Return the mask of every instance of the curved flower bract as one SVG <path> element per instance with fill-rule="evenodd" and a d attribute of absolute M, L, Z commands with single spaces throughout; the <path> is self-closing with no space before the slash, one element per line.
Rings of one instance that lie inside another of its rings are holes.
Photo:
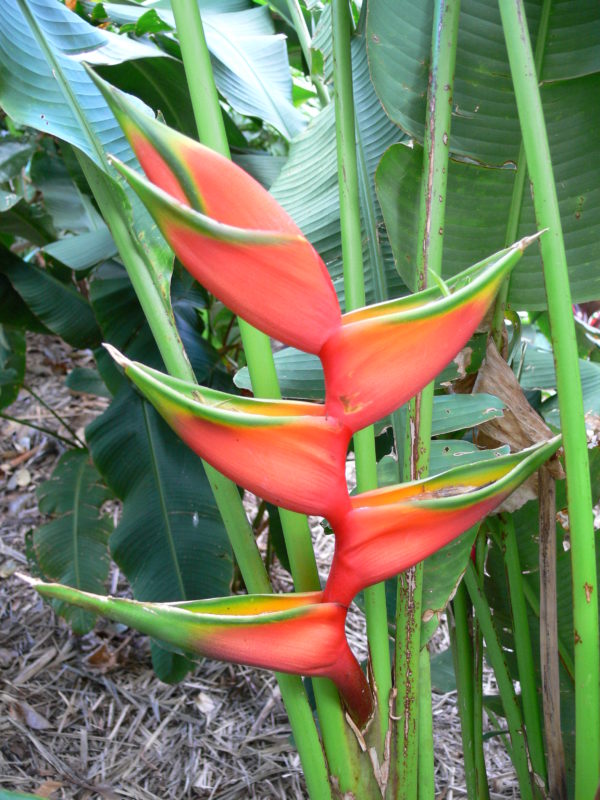
<path fill-rule="evenodd" d="M 327 414 L 341 418 L 355 431 L 372 423 L 393 411 L 413 396 L 435 377 L 469 340 L 492 303 L 502 281 L 519 259 L 524 249 L 534 237 L 521 241 L 457 275 L 448 285 L 454 290 L 450 295 L 443 295 L 436 287 L 400 299 L 362 308 L 344 315 L 340 329 L 332 335 L 321 352 L 325 381 Z"/>
<path fill-rule="evenodd" d="M 131 362 L 109 346 L 110 351 L 129 377 L 177 433 L 194 451 L 233 481 L 275 504 L 302 513 L 323 515 L 335 520 L 349 509 L 349 504 L 344 465 L 351 432 L 336 419 L 326 417 L 323 406 L 296 401 L 270 401 L 238 397 L 172 378 L 135 362 Z"/>
<path fill-rule="evenodd" d="M 276 339 L 312 353 L 318 353 L 325 341 L 339 325 L 341 314 L 335 290 L 322 259 L 287 213 L 259 183 L 231 161 L 146 115 L 125 95 L 90 73 L 121 125 L 148 179 L 114 160 L 115 164 L 141 198 L 179 259 L 195 278 L 240 316 Z"/>
<path fill-rule="evenodd" d="M 95 595 L 60 585 L 32 581 L 40 595 L 61 600 L 102 615 L 155 637 L 179 650 L 217 659 L 278 671 L 317 677 L 327 677 L 334 681 L 357 724 L 364 727 L 372 711 L 372 697 L 365 677 L 347 643 L 345 635 L 346 608 L 336 603 L 322 602 L 322 593 L 242 596 L 178 603 L 144 603 L 131 600 Z"/>
<path fill-rule="evenodd" d="M 347 605 L 359 591 L 368 586 L 398 574 L 435 552 L 482 519 L 495 508 L 560 447 L 560 436 L 518 453 L 453 469 L 432 478 L 364 493 L 351 498 L 352 509 L 336 530 L 335 552 L 329 577 L 324 592 L 324 599 Z"/>

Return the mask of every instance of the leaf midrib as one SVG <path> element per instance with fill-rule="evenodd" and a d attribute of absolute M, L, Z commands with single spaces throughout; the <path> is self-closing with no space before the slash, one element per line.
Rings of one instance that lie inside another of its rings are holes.
<path fill-rule="evenodd" d="M 165 497 L 158 467 L 158 460 L 148 414 L 148 404 L 142 399 L 142 410 L 149 448 L 150 462 L 157 490 L 161 512 L 164 522 L 164 527 L 166 534 L 167 542 L 173 565 L 180 595 L 183 600 L 189 599 L 187 596 L 178 560 Z"/>
<path fill-rule="evenodd" d="M 85 133 L 89 143 L 104 169 L 109 170 L 104 150 L 86 116 L 82 111 L 69 82 L 64 75 L 62 68 L 52 49 L 48 44 L 28 4 L 28 0 L 16 0 L 47 62 L 52 68 L 52 72 L 62 91 L 72 112 L 80 124 Z"/>

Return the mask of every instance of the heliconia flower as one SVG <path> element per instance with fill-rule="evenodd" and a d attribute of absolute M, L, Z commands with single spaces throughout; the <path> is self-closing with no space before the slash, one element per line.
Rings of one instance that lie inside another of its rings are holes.
<path fill-rule="evenodd" d="M 196 279 L 237 314 L 274 338 L 308 352 L 317 353 L 332 331 L 339 327 L 341 314 L 335 290 L 323 261 L 287 213 L 257 181 L 229 160 L 148 116 L 125 95 L 100 79 L 90 71 L 90 75 L 104 95 L 136 154 L 148 180 L 114 160 L 115 164 L 139 195 L 180 260 Z"/>
<path fill-rule="evenodd" d="M 94 595 L 62 585 L 27 579 L 41 595 L 63 601 L 102 615 L 155 637 L 179 650 L 221 660 L 288 673 L 317 677 L 328 677 L 334 682 L 355 721 L 361 728 L 366 724 L 372 712 L 372 698 L 365 676 L 348 645 L 345 634 L 346 608 L 336 603 L 322 602 L 322 593 L 240 596 L 175 603 L 151 603 Z"/>
<path fill-rule="evenodd" d="M 320 355 L 324 370 L 327 413 L 342 419 L 355 431 L 377 421 L 397 408 L 417 393 L 445 367 L 472 336 L 492 302 L 502 281 L 520 258 L 525 247 L 538 236 L 531 236 L 462 272 L 447 283 L 453 293 L 444 296 L 437 287 L 395 300 L 362 308 L 343 315 L 341 328 L 329 338 Z"/>
<path fill-rule="evenodd" d="M 333 562 L 324 592 L 324 600 L 348 605 L 354 596 L 365 587 L 396 575 L 417 563 L 441 548 L 486 516 L 554 453 L 560 445 L 560 436 L 521 452 L 452 469 L 435 477 L 360 494 L 351 498 L 352 509 L 335 529 L 336 538 Z"/>
<path fill-rule="evenodd" d="M 336 419 L 326 417 L 323 405 L 296 401 L 271 401 L 235 396 L 176 379 L 127 359 L 108 344 L 109 351 L 144 395 L 188 446 L 218 470 L 238 484 L 276 505 L 301 513 L 322 515 L 333 521 L 348 510 L 350 502 L 345 477 L 345 461 L 351 432 Z"/>

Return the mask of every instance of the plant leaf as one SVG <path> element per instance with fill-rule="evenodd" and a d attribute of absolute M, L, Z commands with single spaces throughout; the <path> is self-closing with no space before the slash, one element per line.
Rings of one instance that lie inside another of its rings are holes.
<path fill-rule="evenodd" d="M 66 584 L 80 590 L 104 594 L 104 584 L 109 570 L 108 540 L 113 527 L 111 518 L 101 513 L 102 504 L 111 497 L 111 493 L 103 483 L 87 452 L 82 450 L 72 450 L 62 455 L 50 478 L 39 486 L 37 492 L 39 508 L 42 513 L 55 516 L 53 520 L 35 530 L 32 539 L 32 550 L 37 566 L 46 579 Z M 70 622 L 75 633 L 82 634 L 88 632 L 94 625 L 94 615 L 74 608 L 65 603 L 58 603 L 56 611 Z"/>
<path fill-rule="evenodd" d="M 100 332 L 89 303 L 72 285 L 62 283 L 45 270 L 25 262 L 0 245 L 0 251 L 2 258 L 0 269 L 36 317 L 49 329 L 74 346 L 83 348 L 96 345 L 100 342 Z"/>

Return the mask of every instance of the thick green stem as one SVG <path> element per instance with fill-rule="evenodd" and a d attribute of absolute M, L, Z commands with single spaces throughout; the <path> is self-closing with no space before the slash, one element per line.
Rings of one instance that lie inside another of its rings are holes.
<path fill-rule="evenodd" d="M 521 213 L 527 172 L 527 166 L 523 142 L 521 139 L 508 219 L 504 246 L 508 247 L 516 241 Z M 495 305 L 491 332 L 498 350 L 502 352 L 502 342 L 504 323 L 504 318 L 510 286 L 510 275 L 504 281 L 498 293 Z M 547 38 L 550 12 L 552 0 L 543 0 L 543 4 L 539 24 L 534 59 L 537 77 L 541 74 Z"/>
<path fill-rule="evenodd" d="M 483 695 L 483 668 L 484 656 L 483 637 L 479 623 L 475 617 L 473 621 L 474 678 L 473 707 L 473 716 L 474 720 L 473 735 L 476 794 L 478 800 L 489 800 L 489 789 L 483 744 L 483 724 L 484 718 Z M 478 576 L 483 580 L 487 547 L 487 536 L 485 530 L 480 530 L 476 539 L 475 554 L 475 563 Z"/>
<path fill-rule="evenodd" d="M 431 705 L 431 668 L 429 651 L 426 645 L 420 650 L 419 667 L 419 728 L 418 732 L 419 740 L 418 769 L 418 794 L 419 800 L 434 800 L 435 794 L 434 768 L 433 723 Z"/>
<path fill-rule="evenodd" d="M 175 20 L 187 82 L 200 141 L 212 149 L 227 157 L 230 155 L 222 114 L 220 109 L 217 90 L 215 85 L 210 57 L 205 38 L 198 3 L 194 0 L 171 0 L 171 6 Z"/>
<path fill-rule="evenodd" d="M 576 730 L 575 795 L 577 800 L 592 797 L 598 786 L 600 763 L 600 660 L 597 573 L 587 446 L 577 348 L 566 257 L 548 139 L 523 2 L 503 0 L 500 8 L 519 115 L 538 228 L 548 230 L 540 241 L 556 370 L 559 405 L 566 464 L 568 509 L 570 523 L 575 647 L 575 682 Z"/>
<path fill-rule="evenodd" d="M 355 123 L 350 40 L 351 20 L 347 0 L 334 0 L 332 6 L 333 61 L 337 153 L 343 262 L 346 312 L 365 305 L 365 295 L 362 251 L 358 169 L 356 156 Z M 391 668 L 387 630 L 387 614 L 384 584 L 365 589 L 365 602 L 368 638 L 378 706 L 379 739 L 378 752 L 383 753 L 388 725 L 388 705 L 391 688 Z M 374 435 L 372 427 L 358 433 L 354 438 L 358 490 L 362 492 L 376 487 L 377 480 Z"/>
<path fill-rule="evenodd" d="M 494 671 L 508 726 L 511 740 L 513 764 L 517 773 L 522 800 L 533 800 L 533 792 L 528 762 L 524 728 L 520 709 L 502 649 L 495 630 L 489 606 L 483 590 L 482 582 L 476 572 L 474 565 L 469 560 L 464 580 L 477 616 L 485 641 L 488 660 Z"/>
<path fill-rule="evenodd" d="M 312 66 L 311 37 L 299 4 L 298 0 L 287 0 L 287 6 L 308 68 L 311 79 L 316 90 L 322 107 L 330 102 L 329 94 L 322 77 L 313 75 Z"/>
<path fill-rule="evenodd" d="M 517 539 L 511 515 L 500 515 L 500 530 L 504 545 L 504 561 L 507 574 L 515 644 L 524 720 L 526 725 L 528 748 L 533 769 L 545 782 L 547 775 L 536 679 L 532 646 L 529 628 Z"/>
<path fill-rule="evenodd" d="M 425 128 L 419 215 L 419 225 L 416 286 L 417 290 L 426 288 L 432 275 L 441 276 L 445 217 L 453 84 L 456 56 L 460 0 L 437 0 L 434 4 L 430 77 Z M 416 766 L 418 762 L 418 704 L 419 654 L 421 643 L 421 604 L 423 565 L 418 565 L 398 580 L 396 621 L 397 627 L 395 674 L 397 696 L 395 714 L 401 719 L 395 727 L 394 744 L 395 751 L 393 783 L 401 797 L 413 798 L 417 796 Z M 432 382 L 410 403 L 407 420 L 408 446 L 406 450 L 404 479 L 418 479 L 428 474 L 434 387 Z"/>
<path fill-rule="evenodd" d="M 468 800 L 478 800 L 476 768 L 475 763 L 475 751 L 474 732 L 476 723 L 474 704 L 474 683 L 473 670 L 474 658 L 470 626 L 470 605 L 464 583 L 460 582 L 452 602 L 452 616 L 453 624 L 450 629 L 450 636 L 457 687 L 458 707 L 460 717 L 466 787 Z"/>
<path fill-rule="evenodd" d="M 199 15 L 192 11 L 190 16 L 178 7 L 191 5 L 183 0 L 174 0 L 173 9 L 175 13 L 186 74 L 195 78 L 189 81 L 192 101 L 200 139 L 206 145 L 229 157 L 229 151 L 206 44 Z M 338 693 L 333 684 L 325 679 L 317 679 L 313 684 L 330 771 L 336 777 L 345 792 L 358 786 L 353 763 L 356 759 L 356 742 L 350 737 Z M 295 587 L 299 592 L 319 589 L 320 585 L 308 522 L 305 516 L 281 509 L 280 516 Z M 269 337 L 240 318 L 239 326 L 254 393 L 258 397 L 281 398 Z M 295 712 L 284 697 L 311 796 L 326 792 L 322 785 L 325 766 L 322 758 L 316 758 L 314 743 L 316 732 L 314 723 L 299 728 L 294 717 Z M 201 74 L 204 85 L 210 84 L 209 89 L 194 89 L 194 79 Z M 302 705 L 302 714 L 306 712 L 306 697 L 301 699 L 299 693 L 295 700 Z M 303 753 L 308 747 L 312 748 L 309 762 Z"/>

